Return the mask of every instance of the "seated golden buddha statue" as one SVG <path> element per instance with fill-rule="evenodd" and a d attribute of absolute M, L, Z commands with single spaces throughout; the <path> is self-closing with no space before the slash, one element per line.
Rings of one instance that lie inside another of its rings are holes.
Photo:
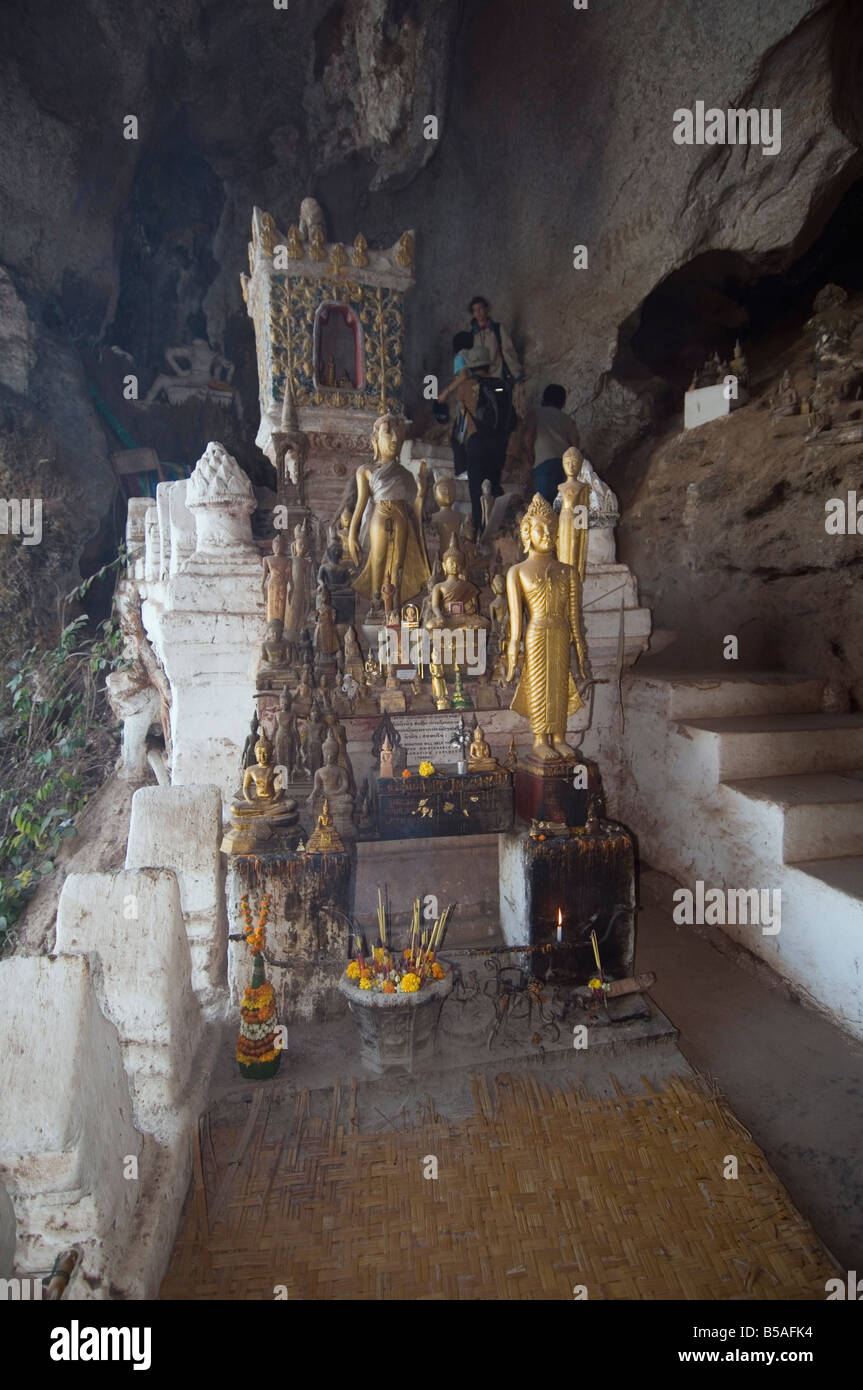
<path fill-rule="evenodd" d="M 344 852 L 344 845 L 334 824 L 327 800 L 325 798 L 321 812 L 317 819 L 317 824 L 306 845 L 306 853 Z"/>
<path fill-rule="evenodd" d="M 483 729 L 478 725 L 474 728 L 472 740 L 469 747 L 468 768 L 470 772 L 479 772 L 494 771 L 499 769 L 499 765 L 496 759 L 492 756 L 489 744 L 485 741 Z"/>
<path fill-rule="evenodd" d="M 299 832 L 297 802 L 289 797 L 281 783 L 281 774 L 272 764 L 272 749 L 269 741 L 263 731 L 255 744 L 255 762 L 244 771 L 241 793 L 230 804 L 231 827 L 224 836 L 221 848 L 224 853 L 239 854 L 255 852 L 278 831 L 286 830 Z"/>
<path fill-rule="evenodd" d="M 432 587 L 429 598 L 429 610 L 425 625 L 427 629 L 489 628 L 491 622 L 479 613 L 479 589 L 468 579 L 464 555 L 454 537 L 443 557 L 444 579 Z"/>

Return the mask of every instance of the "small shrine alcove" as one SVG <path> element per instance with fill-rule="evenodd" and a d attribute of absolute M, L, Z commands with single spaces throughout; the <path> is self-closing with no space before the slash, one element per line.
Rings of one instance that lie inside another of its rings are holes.
<path fill-rule="evenodd" d="M 314 345 L 315 385 L 317 389 L 361 390 L 364 382 L 364 357 L 361 327 L 358 318 L 348 304 L 325 301 L 317 308 L 314 324 Z"/>

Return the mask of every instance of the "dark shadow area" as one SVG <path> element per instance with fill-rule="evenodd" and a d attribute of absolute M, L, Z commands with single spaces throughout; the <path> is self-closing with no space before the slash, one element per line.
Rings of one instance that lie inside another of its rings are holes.
<path fill-rule="evenodd" d="M 763 274 L 761 267 L 737 251 L 707 251 L 667 277 L 644 301 L 639 311 L 622 326 L 613 374 L 619 379 L 633 385 L 648 374 L 664 379 L 677 393 L 686 390 L 696 369 L 714 349 L 724 361 L 730 357 L 738 336 L 748 357 L 757 359 L 761 343 L 795 337 L 811 314 L 814 295 L 828 281 L 836 281 L 852 294 L 863 289 L 863 258 L 859 255 L 863 229 L 863 179 L 859 178 L 845 192 L 820 234 L 784 272 Z"/>

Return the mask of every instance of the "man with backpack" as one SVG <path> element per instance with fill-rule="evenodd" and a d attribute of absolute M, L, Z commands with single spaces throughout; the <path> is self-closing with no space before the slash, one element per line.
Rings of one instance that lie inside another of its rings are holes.
<path fill-rule="evenodd" d="M 470 309 L 474 348 L 486 347 L 490 356 L 489 371 L 491 376 L 501 379 L 510 393 L 514 409 L 510 438 L 505 453 L 505 459 L 511 456 L 511 461 L 517 468 L 521 453 L 521 425 L 525 411 L 525 375 L 515 350 L 510 334 L 504 325 L 491 318 L 489 303 L 483 295 L 477 295 L 471 300 Z"/>
<path fill-rule="evenodd" d="M 501 495 L 500 479 L 506 455 L 507 442 L 514 423 L 514 416 L 511 395 L 503 379 L 491 376 L 489 369 L 490 355 L 486 348 L 476 347 L 470 352 L 468 374 L 460 379 L 456 387 L 456 397 L 465 419 L 465 444 L 468 480 L 473 522 L 478 536 L 482 529 L 482 482 L 490 479 L 494 496 Z"/>
<path fill-rule="evenodd" d="M 510 335 L 505 327 L 490 317 L 490 305 L 482 295 L 474 297 L 469 307 L 472 316 L 470 326 L 473 337 L 473 346 L 484 348 L 489 352 L 489 372 L 492 377 L 503 379 L 510 388 L 524 379 L 524 374 L 516 354 Z"/>

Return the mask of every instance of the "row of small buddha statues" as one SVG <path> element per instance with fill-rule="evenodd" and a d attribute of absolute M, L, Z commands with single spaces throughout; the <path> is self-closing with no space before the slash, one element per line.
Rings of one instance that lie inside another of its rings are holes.
<path fill-rule="evenodd" d="M 848 308 L 846 291 L 838 285 L 826 284 L 815 297 L 812 316 L 804 326 L 811 348 L 808 378 L 801 391 L 786 366 L 776 388 L 767 400 L 771 418 L 783 422 L 801 415 L 800 428 L 806 430 L 810 438 L 823 435 L 833 442 L 860 442 L 863 411 L 859 403 L 863 397 L 863 323 L 858 315 Z M 787 432 L 779 425 L 776 432 Z"/>
<path fill-rule="evenodd" d="M 297 739 L 295 715 L 286 702 L 278 716 L 275 746 L 260 728 L 252 748 L 253 760 L 245 767 L 240 790 L 230 805 L 230 826 L 221 845 L 224 852 L 234 854 L 274 852 L 301 847 L 300 809 L 291 782 L 292 774 L 311 775 L 311 789 L 304 802 L 312 817 L 320 817 L 325 807 L 332 827 L 342 844 L 351 843 L 356 837 L 355 810 L 357 791 L 343 728 L 337 721 L 326 730 L 326 738 L 321 738 L 318 729 L 316 743 L 310 735 L 301 748 Z M 312 770 L 307 761 L 317 764 Z M 295 762 L 281 760 L 296 757 Z M 308 723 L 314 727 L 314 717 Z"/>

